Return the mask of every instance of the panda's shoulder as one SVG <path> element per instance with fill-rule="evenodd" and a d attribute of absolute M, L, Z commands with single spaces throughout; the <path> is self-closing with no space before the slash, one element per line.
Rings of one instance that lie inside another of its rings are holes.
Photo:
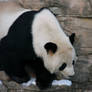
<path fill-rule="evenodd" d="M 52 12 L 48 9 L 46 8 L 41 8 L 40 10 L 36 11 L 28 11 L 24 12 L 16 18 L 16 19 L 11 26 L 10 29 L 14 27 L 19 30 L 21 29 L 23 33 L 23 29 L 25 32 L 25 28 L 30 28 L 26 30 L 28 30 L 33 31 L 31 30 L 32 28 L 31 27 L 33 26 L 33 22 L 35 18 L 37 21 L 37 16 L 41 16 L 41 17 L 45 15 L 46 13 L 47 15 Z M 43 20 L 40 21 L 43 22 Z M 40 20 L 40 17 L 39 18 Z"/>

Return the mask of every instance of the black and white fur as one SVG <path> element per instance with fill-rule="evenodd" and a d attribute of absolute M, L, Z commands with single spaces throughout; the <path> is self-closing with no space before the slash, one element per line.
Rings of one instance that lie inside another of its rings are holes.
<path fill-rule="evenodd" d="M 0 3 L 0 63 L 1 69 L 5 71 L 10 77 L 13 80 L 19 83 L 25 82 L 29 80 L 30 78 L 29 74 L 26 70 L 26 66 L 36 74 L 36 84 L 41 88 L 46 88 L 51 85 L 51 82 L 55 79 L 56 75 L 62 74 L 66 77 L 74 75 L 74 71 L 73 64 L 75 60 L 76 62 L 76 54 L 74 49 L 72 45 L 74 41 L 74 34 L 71 35 L 70 38 L 65 34 L 60 26 L 60 25 L 56 18 L 51 11 L 45 8 L 38 11 L 31 11 L 27 9 L 24 9 L 17 4 L 15 3 L 10 2 L 8 3 Z"/>

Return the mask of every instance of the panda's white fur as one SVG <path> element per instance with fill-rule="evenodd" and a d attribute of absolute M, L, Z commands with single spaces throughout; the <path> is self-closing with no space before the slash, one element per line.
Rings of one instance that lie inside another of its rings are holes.
<path fill-rule="evenodd" d="M 64 75 L 66 76 L 70 75 L 74 75 L 74 71 L 72 63 L 73 60 L 75 60 L 75 51 L 69 40 L 69 37 L 66 36 L 59 24 L 57 20 L 54 16 L 49 10 L 45 9 L 44 10 L 37 14 L 35 17 L 32 28 L 33 32 L 32 30 L 33 36 L 33 44 L 35 51 L 36 52 L 38 56 L 43 57 L 44 61 L 44 64 L 45 66 L 51 73 L 58 72 L 58 68 L 62 65 L 63 62 L 66 62 L 68 66 L 67 67 L 63 72 Z M 52 42 L 57 44 L 58 48 L 58 50 L 53 56 L 47 55 L 45 48 L 44 50 L 44 45 L 48 42 Z M 39 22 L 42 20 L 44 22 Z M 39 47 L 38 45 L 39 43 Z"/>
<path fill-rule="evenodd" d="M 74 48 L 71 43 L 68 36 L 64 33 L 59 23 L 56 18 L 51 12 L 51 11 L 47 9 L 44 9 L 35 15 L 32 26 L 33 45 L 34 50 L 37 56 L 43 58 L 45 68 L 52 74 L 55 73 L 58 75 L 58 74 L 62 74 L 66 77 L 74 75 L 74 67 L 72 63 L 74 59 L 76 62 L 76 54 Z M 8 2 L 6 3 L 4 2 L 0 3 L 0 39 L 7 35 L 8 31 L 10 27 L 14 22 L 17 18 L 25 12 L 30 11 L 29 9 L 25 9 L 23 8 L 18 4 L 14 2 Z M 47 53 L 44 47 L 45 44 L 49 42 L 51 42 L 56 44 L 57 46 L 57 51 L 51 55 L 52 54 L 47 54 Z M 64 63 L 68 64 L 67 65 L 67 67 L 62 71 L 59 70 L 59 67 Z"/>

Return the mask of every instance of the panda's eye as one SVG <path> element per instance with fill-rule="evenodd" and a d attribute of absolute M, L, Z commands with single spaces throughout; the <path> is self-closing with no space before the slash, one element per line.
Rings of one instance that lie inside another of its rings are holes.
<path fill-rule="evenodd" d="M 74 66 L 75 62 L 74 59 L 72 63 Z"/>
<path fill-rule="evenodd" d="M 63 63 L 61 67 L 59 69 L 60 71 L 64 70 L 67 65 L 66 63 Z"/>

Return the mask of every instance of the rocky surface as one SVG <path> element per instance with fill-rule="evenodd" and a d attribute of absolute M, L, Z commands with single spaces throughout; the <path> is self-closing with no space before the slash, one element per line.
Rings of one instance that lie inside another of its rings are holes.
<path fill-rule="evenodd" d="M 41 92 L 44 92 L 78 92 L 92 92 L 92 0 L 18 0 L 20 1 L 22 6 L 26 8 L 36 9 L 36 10 L 42 7 L 49 7 L 56 15 L 61 25 L 64 30 L 68 35 L 72 33 L 76 33 L 76 39 L 75 46 L 78 56 L 78 60 L 75 66 L 75 69 L 76 73 L 72 80 L 73 81 L 73 85 L 70 87 L 60 86 L 62 87 L 53 87 L 50 89 Z M 0 92 L 31 92 L 37 92 L 39 91 L 37 87 L 36 86 L 32 86 L 25 88 L 24 88 L 17 84 L 13 82 L 4 82 L 4 85 L 2 86 L 0 86 Z"/>

